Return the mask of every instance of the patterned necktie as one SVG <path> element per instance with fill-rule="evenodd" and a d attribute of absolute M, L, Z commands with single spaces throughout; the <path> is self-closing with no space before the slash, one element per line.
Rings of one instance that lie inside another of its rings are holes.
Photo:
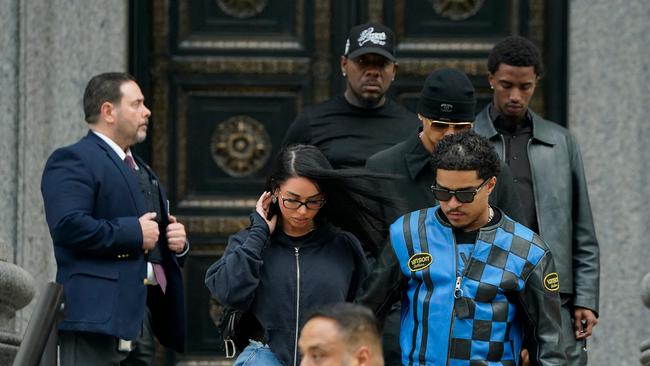
<path fill-rule="evenodd" d="M 155 277 L 162 290 L 163 293 L 167 292 L 166 291 L 167 282 L 166 277 L 163 266 L 161 264 L 157 263 L 152 263 L 152 265 Z"/>
<path fill-rule="evenodd" d="M 137 170 L 135 161 L 134 160 L 132 156 L 128 155 L 126 155 L 124 159 L 125 163 L 133 170 Z"/>
<path fill-rule="evenodd" d="M 158 263 L 151 262 L 155 278 L 164 293 L 165 293 L 167 284 L 166 276 L 162 265 Z M 136 171 L 136 164 L 132 156 L 126 155 L 124 159 L 125 163 L 133 170 Z"/>

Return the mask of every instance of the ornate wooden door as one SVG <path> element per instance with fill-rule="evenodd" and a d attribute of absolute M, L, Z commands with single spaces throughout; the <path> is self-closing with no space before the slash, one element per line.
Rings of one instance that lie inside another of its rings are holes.
<path fill-rule="evenodd" d="M 183 355 L 165 355 L 157 363 L 192 365 L 217 364 L 223 348 L 214 325 L 222 310 L 211 298 L 203 283 L 206 270 L 223 253 L 228 236 L 248 225 L 248 216 L 261 192 L 265 176 L 287 128 L 304 105 L 323 101 L 345 89 L 338 65 L 349 27 L 368 21 L 382 22 L 395 30 L 397 41 L 399 72 L 389 94 L 413 110 L 424 78 L 435 68 L 452 67 L 465 71 L 476 85 L 481 109 L 490 99 L 487 81 L 486 57 L 494 42 L 509 34 L 524 34 L 542 47 L 551 63 L 552 81 L 541 83 L 532 105 L 535 110 L 559 116 L 564 112 L 562 71 L 564 59 L 563 37 L 544 28 L 545 23 L 553 23 L 561 30 L 567 23 L 555 19 L 567 10 L 541 1 L 511 0 L 496 1 L 476 0 L 310 0 L 156 0 L 131 2 L 131 69 L 142 85 L 153 113 L 151 131 L 147 144 L 138 148 L 163 180 L 171 201 L 171 211 L 185 224 L 192 243 L 192 250 L 184 268 L 188 325 L 187 353 Z M 549 89 L 553 89 L 553 98 L 545 98 Z"/>

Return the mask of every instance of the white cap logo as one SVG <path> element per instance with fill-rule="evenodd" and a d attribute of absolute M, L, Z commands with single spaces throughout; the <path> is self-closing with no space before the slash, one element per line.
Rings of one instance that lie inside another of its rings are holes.
<path fill-rule="evenodd" d="M 453 105 L 451 104 L 442 103 L 440 106 L 440 110 L 443 112 L 448 113 L 452 112 L 453 108 Z"/>
<path fill-rule="evenodd" d="M 349 50 L 350 44 L 350 42 L 349 37 L 346 41 L 345 49 L 344 54 L 345 55 L 347 55 Z"/>
<path fill-rule="evenodd" d="M 374 27 L 370 27 L 362 31 L 358 39 L 358 43 L 361 48 L 365 43 L 370 42 L 374 44 L 384 46 L 386 43 L 386 35 L 384 32 L 378 33 L 374 33 Z"/>

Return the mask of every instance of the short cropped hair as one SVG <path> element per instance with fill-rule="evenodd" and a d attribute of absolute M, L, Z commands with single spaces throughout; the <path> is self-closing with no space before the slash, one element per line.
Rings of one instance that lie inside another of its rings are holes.
<path fill-rule="evenodd" d="M 437 145 L 432 155 L 432 162 L 434 169 L 440 169 L 456 171 L 469 171 L 476 170 L 480 179 L 487 179 L 496 176 L 500 173 L 500 160 L 494 148 L 486 138 L 477 134 L 471 130 L 445 136 Z"/>
<path fill-rule="evenodd" d="M 83 99 L 83 105 L 86 122 L 91 124 L 97 121 L 101 112 L 101 106 L 106 102 L 115 104 L 121 100 L 122 94 L 120 89 L 123 84 L 130 81 L 135 81 L 134 77 L 127 73 L 119 72 L 109 72 L 97 75 L 90 79 L 85 89 Z"/>
<path fill-rule="evenodd" d="M 340 332 L 346 344 L 351 351 L 363 345 L 374 346 L 381 350 L 381 339 L 376 319 L 372 311 L 368 308 L 359 304 L 347 303 L 342 302 L 328 305 L 319 308 L 308 316 L 305 322 L 315 318 L 324 318 L 333 320 L 338 326 Z"/>
<path fill-rule="evenodd" d="M 544 75 L 544 69 L 540 52 L 536 45 L 526 38 L 519 36 L 511 36 L 505 38 L 494 46 L 488 57 L 487 62 L 488 70 L 492 75 L 497 71 L 501 63 L 512 66 L 521 67 L 533 66 L 537 76 L 540 78 Z"/>

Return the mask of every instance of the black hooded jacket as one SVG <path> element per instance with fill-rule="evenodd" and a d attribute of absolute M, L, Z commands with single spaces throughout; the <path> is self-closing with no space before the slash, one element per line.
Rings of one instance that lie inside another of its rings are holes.
<path fill-rule="evenodd" d="M 252 312 L 265 330 L 264 340 L 284 365 L 297 365 L 299 361 L 297 351 L 297 335 L 309 313 L 320 305 L 351 300 L 355 297 L 361 281 L 367 275 L 367 263 L 360 242 L 350 233 L 327 223 L 323 224 L 307 235 L 296 240 L 283 233 L 279 225 L 271 236 L 266 223 L 258 213 L 252 213 L 251 226 L 230 237 L 224 255 L 207 270 L 205 281 L 206 285 L 216 299 L 223 305 L 246 311 Z"/>

